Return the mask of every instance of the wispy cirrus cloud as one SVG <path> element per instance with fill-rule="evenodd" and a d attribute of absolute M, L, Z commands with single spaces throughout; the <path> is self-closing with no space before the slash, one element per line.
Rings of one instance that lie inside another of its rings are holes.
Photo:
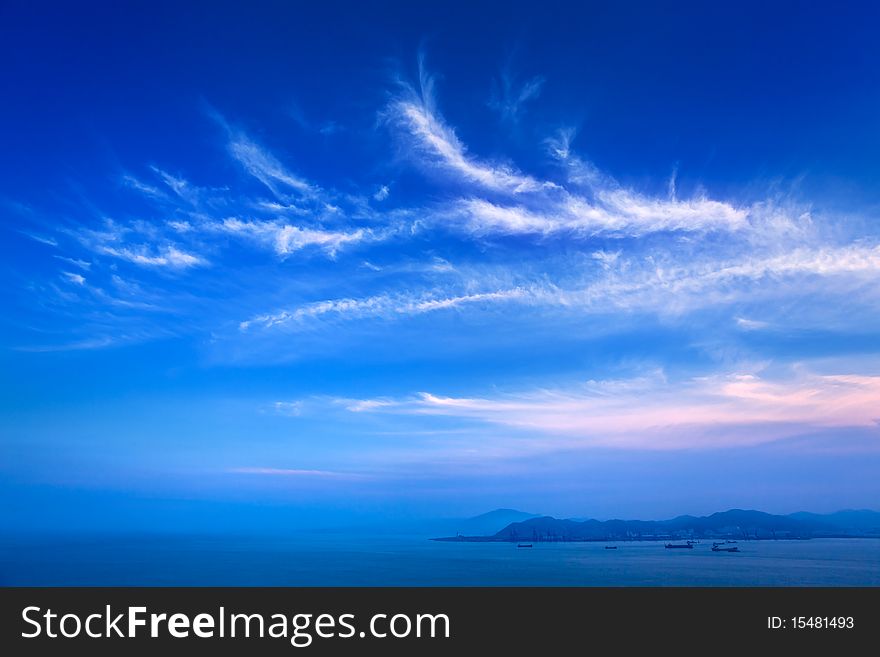
<path fill-rule="evenodd" d="M 98 247 L 98 252 L 107 255 L 127 261 L 137 265 L 148 267 L 156 267 L 176 269 L 184 269 L 207 265 L 208 261 L 201 256 L 184 251 L 174 246 L 166 246 L 154 251 L 144 246 L 125 247 L 119 248 L 112 246 L 102 245 Z"/>
<path fill-rule="evenodd" d="M 607 268 L 603 276 L 580 289 L 565 290 L 566 303 L 594 308 L 606 305 L 620 309 L 647 310 L 676 313 L 683 313 L 709 306 L 719 307 L 746 301 L 766 301 L 783 298 L 790 300 L 806 294 L 816 295 L 827 294 L 836 295 L 850 293 L 872 306 L 878 299 L 863 287 L 880 273 L 880 246 L 858 245 L 799 248 L 791 251 L 750 255 L 741 254 L 719 262 L 713 256 L 687 254 L 680 258 L 659 254 L 646 258 L 623 257 Z"/>
<path fill-rule="evenodd" d="M 310 303 L 291 309 L 253 317 L 240 323 L 239 328 L 244 331 L 256 326 L 267 328 L 295 325 L 301 322 L 328 316 L 350 320 L 369 318 L 393 318 L 416 315 L 441 310 L 446 310 L 474 304 L 506 302 L 525 298 L 529 295 L 528 291 L 518 288 L 451 296 L 413 296 L 401 295 L 397 296 L 383 295 L 358 299 L 336 299 Z"/>
<path fill-rule="evenodd" d="M 286 402 L 284 401 L 276 401 L 271 406 L 274 412 L 286 416 L 299 416 L 302 411 L 303 405 L 301 401 Z"/>
<path fill-rule="evenodd" d="M 387 125 L 405 140 L 413 159 L 451 184 L 419 191 L 414 203 L 411 191 L 390 196 L 387 173 L 343 192 L 295 173 L 283 158 L 212 110 L 210 114 L 222 128 L 221 144 L 230 159 L 266 187 L 217 183 L 195 184 L 172 166 L 145 165 L 143 171 L 122 175 L 124 191 L 137 193 L 149 208 L 113 221 L 90 204 L 84 218 L 31 234 L 56 247 L 65 270 L 52 273 L 71 284 L 75 266 L 89 290 L 114 290 L 113 277 L 129 266 L 145 276 L 144 294 L 106 296 L 107 306 L 152 312 L 157 297 L 176 298 L 173 287 L 187 281 L 187 307 L 208 307 L 219 276 L 236 289 L 237 298 L 191 324 L 233 340 L 253 342 L 275 330 L 297 330 L 320 326 L 342 332 L 346 323 L 362 320 L 388 324 L 425 314 L 461 313 L 493 315 L 513 325 L 531 319 L 599 314 L 624 321 L 631 313 L 652 313 L 665 318 L 711 308 L 725 311 L 727 325 L 750 331 L 757 326 L 734 318 L 758 316 L 775 324 L 771 305 L 766 312 L 753 306 L 812 296 L 826 304 L 803 321 L 810 323 L 834 312 L 833 299 L 842 298 L 868 312 L 880 302 L 868 283 L 878 274 L 878 245 L 870 236 L 823 228 L 840 221 L 813 213 L 810 205 L 773 197 L 740 202 L 716 198 L 703 189 L 687 197 L 677 182 L 656 193 L 627 187 L 575 152 L 575 130 L 563 129 L 536 146 L 549 152 L 533 165 L 544 174 L 530 173 L 509 162 L 491 162 L 474 155 L 439 111 L 434 79 L 422 65 L 418 86 L 400 85 L 383 112 Z M 522 87 L 509 78 L 509 102 L 534 102 L 541 84 L 536 77 Z M 74 285 L 45 287 L 55 298 L 77 303 Z M 293 284 L 287 269 L 308 262 Z M 261 269 L 249 279 L 251 266 Z"/>
<path fill-rule="evenodd" d="M 62 275 L 67 281 L 81 286 L 85 284 L 85 279 L 82 275 L 74 273 L 63 271 Z"/>
<path fill-rule="evenodd" d="M 105 218 L 97 228 L 65 228 L 64 232 L 73 237 L 93 255 L 106 256 L 143 267 L 183 270 L 208 265 L 208 260 L 199 254 L 188 251 L 183 247 L 164 236 L 160 224 L 141 221 L 124 223 Z M 83 262 L 81 259 L 67 258 L 74 262 Z"/>
<path fill-rule="evenodd" d="M 337 478 L 352 479 L 363 478 L 364 474 L 343 472 L 323 470 L 282 468 L 268 467 L 240 467 L 238 468 L 231 468 L 227 472 L 234 474 L 241 474 L 280 477 L 307 478 Z"/>
<path fill-rule="evenodd" d="M 257 220 L 245 221 L 235 218 L 227 218 L 222 221 L 209 224 L 207 229 L 242 237 L 270 247 L 278 255 L 283 257 L 309 247 L 319 248 L 334 257 L 340 249 L 346 246 L 372 240 L 377 238 L 374 232 L 366 229 L 355 229 L 348 231 L 340 231 L 303 227 L 276 220 Z"/>
<path fill-rule="evenodd" d="M 428 418 L 439 416 L 515 429 L 536 439 L 533 447 L 539 449 L 604 446 L 633 449 L 672 449 L 713 448 L 763 443 L 835 427 L 879 427 L 880 377 L 855 374 L 817 374 L 796 369 L 784 376 L 763 377 L 758 373 L 732 373 L 671 382 L 660 372 L 630 380 L 594 381 L 563 389 L 544 389 L 486 397 L 453 397 L 424 392 L 410 397 L 393 399 L 337 400 L 332 402 L 353 413 L 412 416 Z"/>
<path fill-rule="evenodd" d="M 246 172 L 258 180 L 278 198 L 287 198 L 286 192 L 295 192 L 302 195 L 312 194 L 318 190 L 311 183 L 289 171 L 276 156 L 252 139 L 243 131 L 234 127 L 216 110 L 210 109 L 208 113 L 225 131 L 227 138 L 226 148 L 229 154 Z"/>
<path fill-rule="evenodd" d="M 228 146 L 231 155 L 246 171 L 261 182 L 278 197 L 285 197 L 280 191 L 280 185 L 300 193 L 309 193 L 313 191 L 313 187 L 307 182 L 289 172 L 274 156 L 244 135 L 240 133 L 230 139 Z"/>
<path fill-rule="evenodd" d="M 32 240 L 48 246 L 55 247 L 59 247 L 58 241 L 53 237 L 46 236 L 26 231 L 18 231 L 22 234 L 28 237 Z"/>
<path fill-rule="evenodd" d="M 678 198 L 674 195 L 652 196 L 620 185 L 613 177 L 575 155 L 572 146 L 574 131 L 566 129 L 547 141 L 549 152 L 563 165 L 564 181 L 542 179 L 522 172 L 514 166 L 488 164 L 471 155 L 454 130 L 445 122 L 436 106 L 434 78 L 421 66 L 419 89 L 406 85 L 402 94 L 389 105 L 386 114 L 397 129 L 412 140 L 414 155 L 425 165 L 445 172 L 459 182 L 487 192 L 501 193 L 516 199 L 516 203 L 474 195 L 450 199 L 437 209 L 435 216 L 478 235 L 547 235 L 557 233 L 586 236 L 606 235 L 635 236 L 664 231 L 677 232 L 740 231 L 766 219 L 760 205 L 750 207 L 710 198 L 704 193 L 688 198 Z M 534 81 L 524 92 L 530 99 L 541 85 Z"/>
<path fill-rule="evenodd" d="M 126 173 L 121 176 L 121 180 L 122 184 L 130 189 L 135 191 L 150 199 L 159 200 L 163 201 L 168 200 L 168 195 L 156 186 L 144 181 L 133 175 Z M 153 170 L 156 171 L 155 167 Z"/>
<path fill-rule="evenodd" d="M 76 258 L 70 258 L 65 256 L 55 255 L 55 258 L 62 261 L 75 266 L 83 270 L 89 270 L 92 263 L 88 261 Z"/>
<path fill-rule="evenodd" d="M 582 198 L 568 195 L 561 199 L 535 205 L 536 210 L 520 205 L 500 205 L 484 199 L 470 198 L 461 200 L 449 215 L 451 219 L 463 218 L 465 227 L 471 232 L 481 235 L 503 234 L 514 235 L 521 234 L 546 235 L 563 232 L 568 234 L 589 236 L 604 235 L 637 236 L 656 231 L 674 231 L 693 232 L 711 230 L 738 230 L 747 226 L 748 211 L 705 198 L 671 202 L 649 199 L 624 190 L 603 191 L 600 203 L 589 203 Z"/>
<path fill-rule="evenodd" d="M 500 80 L 495 83 L 489 103 L 489 107 L 498 112 L 503 121 L 515 122 L 519 120 L 525 104 L 529 101 L 538 98 L 545 81 L 542 76 L 536 76 L 520 83 L 511 71 L 510 67 L 506 67 L 501 73 Z"/>
<path fill-rule="evenodd" d="M 198 205 L 201 199 L 202 191 L 183 177 L 175 176 L 153 165 L 151 169 L 176 196 L 186 202 L 194 206 Z M 140 183 L 134 186 L 135 189 L 150 196 L 157 196 L 156 191 L 153 187 Z M 159 192 L 159 198 L 162 198 L 162 192 Z"/>
<path fill-rule="evenodd" d="M 469 155 L 466 148 L 451 127 L 445 123 L 436 106 L 434 95 L 435 80 L 420 62 L 420 74 L 419 89 L 406 85 L 402 96 L 391 103 L 386 112 L 386 118 L 411 136 L 417 151 L 427 159 L 426 163 L 450 172 L 466 181 L 493 190 L 515 194 L 538 190 L 553 183 L 543 183 L 506 165 L 487 164 Z"/>
<path fill-rule="evenodd" d="M 682 315 L 700 308 L 732 306 L 745 301 L 768 300 L 782 296 L 788 299 L 825 292 L 859 291 L 880 273 L 880 244 L 809 249 L 717 262 L 712 259 L 633 259 L 617 253 L 596 252 L 590 257 L 597 263 L 589 271 L 579 262 L 580 274 L 570 275 L 566 284 L 558 284 L 532 276 L 524 270 L 519 283 L 493 289 L 476 279 L 468 280 L 470 291 L 463 293 L 460 282 L 438 289 L 316 301 L 252 317 L 239 323 L 242 330 L 257 327 L 268 329 L 283 327 L 296 328 L 324 318 L 347 321 L 370 319 L 390 321 L 421 314 L 468 307 L 473 311 L 494 306 L 527 306 L 533 314 L 544 308 L 575 314 L 607 314 L 611 312 L 651 312 Z M 758 325 L 740 322 L 740 326 L 752 328 Z"/>
<path fill-rule="evenodd" d="M 737 326 L 746 331 L 761 330 L 770 326 L 769 322 L 742 317 L 736 317 L 735 320 Z"/>

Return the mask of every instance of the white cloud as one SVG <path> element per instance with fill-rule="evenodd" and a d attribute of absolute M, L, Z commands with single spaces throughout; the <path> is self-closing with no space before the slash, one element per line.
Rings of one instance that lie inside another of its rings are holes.
<path fill-rule="evenodd" d="M 58 255 L 54 255 L 55 258 L 84 270 L 90 270 L 91 266 L 90 262 L 84 260 Z"/>
<path fill-rule="evenodd" d="M 343 192 L 322 189 L 288 170 L 279 158 L 220 118 L 230 156 L 274 194 L 239 192 L 221 187 L 200 187 L 154 166 L 154 186 L 126 174 L 122 182 L 147 197 L 159 199 L 157 216 L 126 217 L 121 223 L 106 219 L 90 203 L 83 208 L 94 223 L 74 229 L 59 221 L 52 234 L 75 236 L 89 253 L 57 255 L 72 272 L 62 274 L 69 283 L 85 285 L 86 272 L 93 303 L 109 268 L 119 267 L 104 256 L 154 269 L 193 270 L 212 261 L 215 269 L 191 273 L 186 292 L 205 307 L 210 300 L 211 278 L 223 271 L 224 258 L 238 264 L 236 249 L 250 243 L 283 260 L 297 254 L 324 254 L 341 262 L 304 271 L 296 287 L 289 285 L 288 272 L 262 267 L 258 284 L 240 267 L 227 269 L 241 295 L 241 329 L 324 324 L 333 330 L 346 321 L 364 319 L 392 320 L 433 312 L 510 306 L 524 322 L 552 315 L 654 313 L 666 318 L 707 308 L 724 308 L 724 329 L 755 330 L 784 323 L 774 312 L 779 300 L 796 300 L 802 316 L 810 302 L 817 300 L 815 314 L 841 312 L 830 300 L 840 299 L 872 309 L 880 305 L 875 283 L 880 269 L 880 246 L 858 233 L 859 221 L 816 215 L 777 199 L 741 203 L 719 199 L 699 190 L 688 197 L 672 177 L 657 194 L 625 186 L 574 153 L 574 129 L 562 130 L 546 141 L 555 174 L 531 175 L 514 165 L 481 158 L 471 152 L 436 108 L 433 79 L 422 70 L 420 90 L 408 88 L 386 107 L 385 119 L 403 132 L 416 157 L 455 184 L 427 191 L 428 206 L 388 209 L 376 203 L 389 198 L 390 186 L 369 184 Z M 510 112 L 539 93 L 539 79 L 523 86 L 509 85 Z M 152 301 L 174 291 L 163 276 L 146 276 L 143 284 Z M 312 303 L 277 301 L 286 289 L 308 290 Z M 75 304 L 73 287 L 60 285 L 54 272 L 50 293 Z M 378 244 L 395 236 L 412 240 L 404 246 L 376 253 Z M 25 233 L 36 240 L 57 247 L 54 237 Z M 232 318 L 216 316 L 203 320 L 216 328 Z M 104 300 L 109 310 L 125 302 L 108 295 Z M 342 258 L 358 247 L 354 263 Z M 511 236 L 516 239 L 490 241 L 484 237 Z M 771 300 L 775 306 L 756 307 Z"/>
<path fill-rule="evenodd" d="M 284 190 L 294 191 L 304 196 L 312 196 L 320 190 L 304 179 L 290 172 L 275 155 L 253 140 L 243 131 L 234 127 L 216 110 L 209 108 L 208 113 L 225 131 L 227 138 L 226 148 L 229 154 L 245 171 L 266 186 L 278 199 L 289 202 Z M 294 118 L 299 114 L 304 126 L 306 122 L 298 110 L 294 109 L 290 112 Z"/>
<path fill-rule="evenodd" d="M 288 225 L 281 228 L 275 237 L 276 251 L 280 255 L 286 255 L 309 246 L 318 246 L 332 256 L 344 245 L 363 241 L 367 235 L 366 231 L 360 229 L 349 232 L 339 232 L 308 229 Z"/>
<path fill-rule="evenodd" d="M 330 120 L 322 123 L 318 129 L 319 133 L 325 136 L 330 136 L 338 133 L 344 131 L 345 128 L 337 122 L 332 120 Z"/>
<path fill-rule="evenodd" d="M 720 229 L 729 230 L 737 230 L 746 227 L 748 212 L 743 209 L 734 207 L 729 204 L 705 198 L 698 198 L 680 201 L 676 200 L 665 201 L 646 197 L 625 189 L 606 190 L 598 191 L 597 197 L 601 205 L 606 208 L 609 215 L 616 217 L 636 234 L 656 230 L 677 230 L 686 231 Z M 576 207 L 584 205 L 583 201 L 571 203 Z"/>
<path fill-rule="evenodd" d="M 735 321 L 738 327 L 746 331 L 759 330 L 766 328 L 769 326 L 768 322 L 741 317 L 736 317 Z"/>
<path fill-rule="evenodd" d="M 342 247 L 377 238 L 375 234 L 365 229 L 357 229 L 349 231 L 335 231 L 294 226 L 280 221 L 244 221 L 237 218 L 228 218 L 220 222 L 216 222 L 210 225 L 210 229 L 244 237 L 271 247 L 278 256 L 286 256 L 308 247 L 317 247 L 333 257 Z"/>
<path fill-rule="evenodd" d="M 310 303 L 293 309 L 257 316 L 240 323 L 240 329 L 244 331 L 255 325 L 267 328 L 297 323 L 327 315 L 331 315 L 351 320 L 360 318 L 375 317 L 389 318 L 415 315 L 454 308 L 472 304 L 504 302 L 527 298 L 530 294 L 527 290 L 516 288 L 506 290 L 441 297 L 401 295 L 396 296 L 381 295 L 359 299 L 337 299 Z"/>
<path fill-rule="evenodd" d="M 183 178 L 175 176 L 153 165 L 152 169 L 168 188 L 170 188 L 179 198 L 192 205 L 199 205 L 201 191 Z M 147 191 L 148 195 L 157 196 L 151 189 L 147 189 L 143 184 L 136 187 L 139 191 Z"/>
<path fill-rule="evenodd" d="M 33 233 L 24 231 L 19 231 L 24 235 L 37 242 L 50 246 L 54 247 L 58 247 L 58 243 L 56 239 L 51 237 L 48 237 Z"/>
<path fill-rule="evenodd" d="M 404 97 L 392 103 L 388 111 L 389 117 L 415 139 L 420 151 L 427 156 L 432 164 L 452 172 L 468 181 L 493 190 L 517 193 L 540 190 L 546 185 L 507 166 L 485 164 L 470 156 L 453 129 L 446 125 L 436 109 L 433 94 L 434 79 L 421 67 L 420 93 L 409 87 Z"/>
<path fill-rule="evenodd" d="M 362 474 L 320 470 L 280 468 L 270 467 L 241 467 L 239 468 L 232 468 L 227 471 L 233 474 L 243 474 L 285 477 L 326 478 L 362 478 Z"/>
<path fill-rule="evenodd" d="M 702 195 L 686 199 L 652 197 L 624 187 L 592 165 L 573 155 L 571 148 L 574 130 L 564 130 L 547 142 L 553 155 L 566 166 L 567 180 L 574 188 L 570 189 L 550 180 L 539 180 L 508 165 L 488 165 L 470 156 L 453 129 L 444 122 L 436 108 L 433 96 L 433 79 L 423 70 L 420 95 L 410 88 L 390 106 L 389 113 L 396 125 L 413 138 L 426 163 L 453 173 L 462 181 L 488 190 L 515 195 L 521 200 L 516 206 L 473 196 L 451 203 L 436 212 L 439 217 L 463 216 L 467 229 L 478 234 L 532 234 L 545 235 L 561 231 L 589 236 L 604 234 L 635 236 L 661 231 L 739 231 L 750 227 L 750 220 L 760 218 L 749 210 Z M 523 91 L 535 94 L 539 86 L 535 81 Z M 582 187 L 590 193 L 583 195 L 578 189 Z"/>
<path fill-rule="evenodd" d="M 152 267 L 165 267 L 175 269 L 185 269 L 209 264 L 205 259 L 197 255 L 186 252 L 174 246 L 167 246 L 157 252 L 151 252 L 145 247 L 122 247 L 100 246 L 97 250 L 101 253 L 134 263 L 141 266 Z"/>
<path fill-rule="evenodd" d="M 525 81 L 520 86 L 509 70 L 502 71 L 499 88 L 493 89 L 493 95 L 489 102 L 489 106 L 500 113 L 502 120 L 516 122 L 519 118 L 525 103 L 538 97 L 545 81 L 543 77 L 537 76 Z"/>
<path fill-rule="evenodd" d="M 122 175 L 122 183 L 129 188 L 134 190 L 151 199 L 167 200 L 168 196 L 158 188 L 145 182 L 134 176 L 129 174 Z"/>
<path fill-rule="evenodd" d="M 254 142 L 242 133 L 231 134 L 227 147 L 232 157 L 251 175 L 261 182 L 278 197 L 284 196 L 280 190 L 279 185 L 303 194 L 308 194 L 314 191 L 313 187 L 306 181 L 296 176 L 287 170 L 277 158 Z"/>
<path fill-rule="evenodd" d="M 118 340 L 112 337 L 106 336 L 99 336 L 99 337 L 84 339 L 63 344 L 30 346 L 16 348 L 15 350 L 30 353 L 47 353 L 71 351 L 82 351 L 102 349 L 115 346 L 126 342 L 125 338 Z"/>
<path fill-rule="evenodd" d="M 285 215 L 308 216 L 313 214 L 313 210 L 300 206 L 294 203 L 280 203 L 276 201 L 269 201 L 261 199 L 253 202 L 252 205 L 257 209 L 271 212 L 280 215 Z"/>
<path fill-rule="evenodd" d="M 63 271 L 62 275 L 66 280 L 77 285 L 81 286 L 85 285 L 86 280 L 82 275 L 74 273 Z"/>
<path fill-rule="evenodd" d="M 427 268 L 433 272 L 445 273 L 456 272 L 455 266 L 446 259 L 434 256 Z"/>
<path fill-rule="evenodd" d="M 578 132 L 576 128 L 569 126 L 558 130 L 556 134 L 545 139 L 544 142 L 552 156 L 563 162 L 568 162 L 572 156 L 572 151 L 571 146 Z"/>
<path fill-rule="evenodd" d="M 193 225 L 187 221 L 168 221 L 168 226 L 178 233 L 191 233 L 194 229 Z"/>
<path fill-rule="evenodd" d="M 439 216 L 447 221 L 464 220 L 463 225 L 468 231 L 478 235 L 506 234 L 511 235 L 529 234 L 546 235 L 562 232 L 588 237 L 601 235 L 620 236 L 639 236 L 659 231 L 702 232 L 715 230 L 734 231 L 748 228 L 750 212 L 721 202 L 702 198 L 679 201 L 666 201 L 648 198 L 624 189 L 607 189 L 596 192 L 595 203 L 567 193 L 541 198 L 540 202 L 531 202 L 531 208 L 524 205 L 503 205 L 476 197 L 460 200 L 450 209 L 440 211 Z"/>
<path fill-rule="evenodd" d="M 723 278 L 740 277 L 754 279 L 776 275 L 800 274 L 804 273 L 825 276 L 850 273 L 870 273 L 880 271 L 880 245 L 872 247 L 862 244 L 839 247 L 799 248 L 775 256 L 760 258 L 748 258 L 741 262 L 730 264 L 708 275 L 712 278 Z"/>
<path fill-rule="evenodd" d="M 276 401 L 272 406 L 276 413 L 289 416 L 298 416 L 302 413 L 303 405 L 301 401 L 294 401 L 290 402 L 280 401 Z"/>
<path fill-rule="evenodd" d="M 592 253 L 591 256 L 594 260 L 598 261 L 605 270 L 611 269 L 617 262 L 621 255 L 622 251 L 619 250 L 611 252 L 600 250 Z"/>
<path fill-rule="evenodd" d="M 343 400 L 342 402 L 346 410 L 350 412 L 365 412 L 374 411 L 386 407 L 393 407 L 397 405 L 397 402 L 389 399 L 369 399 L 365 400 Z"/>
<path fill-rule="evenodd" d="M 839 286 L 858 286 L 865 274 L 873 276 L 880 272 L 880 247 L 850 246 L 814 250 L 802 249 L 781 255 L 750 258 L 720 264 L 711 260 L 659 262 L 651 259 L 636 261 L 622 258 L 619 253 L 594 252 L 591 257 L 598 262 L 600 275 L 579 286 L 562 287 L 546 280 L 478 292 L 458 293 L 438 290 L 420 293 L 381 294 L 367 297 L 324 300 L 254 317 L 240 323 L 242 331 L 256 325 L 265 328 L 295 324 L 327 316 L 347 320 L 374 318 L 387 320 L 466 306 L 488 306 L 513 303 L 538 308 L 558 308 L 573 313 L 593 314 L 617 311 L 644 311 L 668 314 L 680 314 L 708 306 L 716 306 L 775 295 L 789 296 L 810 289 L 805 279 L 817 278 L 820 290 L 834 279 Z M 775 286 L 764 285 L 766 277 L 775 279 Z"/>
<path fill-rule="evenodd" d="M 604 275 L 580 288 L 554 289 L 541 298 L 549 303 L 561 303 L 587 311 L 638 310 L 679 314 L 710 306 L 781 299 L 790 300 L 804 294 L 859 294 L 850 297 L 852 302 L 859 298 L 870 302 L 870 296 L 862 287 L 880 272 L 880 246 L 850 245 L 812 248 L 800 248 L 778 254 L 759 254 L 718 262 L 716 257 L 704 255 L 694 257 L 685 252 L 681 258 L 669 258 L 658 253 L 657 256 L 620 258 Z"/>

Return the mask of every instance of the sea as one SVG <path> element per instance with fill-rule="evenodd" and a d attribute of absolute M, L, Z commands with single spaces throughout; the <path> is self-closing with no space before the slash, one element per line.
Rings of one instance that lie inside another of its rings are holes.
<path fill-rule="evenodd" d="M 880 539 L 835 539 L 739 541 L 739 553 L 712 552 L 712 541 L 700 541 L 691 549 L 666 549 L 663 542 L 534 543 L 530 549 L 513 543 L 439 542 L 422 535 L 379 536 L 321 533 L 282 536 L 150 535 L 0 536 L 0 586 L 721 586 L 726 587 L 749 586 L 880 586 Z"/>

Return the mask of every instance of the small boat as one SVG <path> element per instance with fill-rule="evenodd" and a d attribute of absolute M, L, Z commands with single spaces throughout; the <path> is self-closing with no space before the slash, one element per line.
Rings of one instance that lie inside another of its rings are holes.
<path fill-rule="evenodd" d="M 605 548 L 603 549 L 610 550 L 614 550 L 618 549 L 617 546 L 605 546 Z"/>
<path fill-rule="evenodd" d="M 520 543 L 516 546 L 519 548 L 531 548 L 534 546 L 530 543 L 528 544 Z"/>
<path fill-rule="evenodd" d="M 739 548 L 735 546 L 733 547 L 725 547 L 713 546 L 711 551 L 718 552 L 740 552 Z"/>
<path fill-rule="evenodd" d="M 693 544 L 689 542 L 685 544 L 675 544 L 667 543 L 665 546 L 666 549 L 693 549 Z"/>

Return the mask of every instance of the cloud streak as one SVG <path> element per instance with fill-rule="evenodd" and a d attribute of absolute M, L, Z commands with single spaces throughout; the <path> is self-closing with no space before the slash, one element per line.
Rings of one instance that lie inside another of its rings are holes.
<path fill-rule="evenodd" d="M 243 131 L 234 127 L 215 109 L 209 107 L 208 114 L 224 131 L 227 139 L 226 144 L 227 152 L 246 172 L 259 181 L 278 198 L 287 199 L 286 191 L 292 191 L 302 195 L 309 195 L 318 191 L 311 183 L 289 171 L 276 156 L 252 139 Z"/>
<path fill-rule="evenodd" d="M 286 197 L 280 190 L 284 187 L 302 194 L 308 194 L 314 191 L 312 186 L 307 182 L 291 173 L 271 154 L 240 132 L 231 137 L 228 146 L 229 151 L 233 158 L 243 167 L 245 171 L 264 184 L 278 198 Z"/>
<path fill-rule="evenodd" d="M 447 125 L 437 110 L 434 95 L 435 80 L 421 65 L 420 70 L 420 84 L 418 90 L 406 85 L 403 96 L 392 103 L 386 113 L 391 123 L 399 127 L 412 137 L 419 152 L 426 157 L 428 164 L 453 173 L 466 181 L 493 190 L 515 194 L 538 191 L 551 183 L 543 183 L 508 166 L 487 164 L 471 157 L 453 129 Z"/>
<path fill-rule="evenodd" d="M 450 218 L 462 217 L 466 230 L 478 235 L 549 235 L 563 232 L 571 235 L 592 236 L 603 235 L 635 237 L 653 232 L 666 231 L 695 232 L 713 230 L 735 231 L 747 227 L 748 212 L 725 203 L 706 199 L 672 202 L 648 199 L 625 190 L 604 191 L 597 196 L 599 203 L 590 203 L 579 197 L 567 195 L 560 199 L 538 204 L 539 209 L 531 209 L 522 205 L 502 205 L 478 198 L 462 199 L 450 214 Z"/>
<path fill-rule="evenodd" d="M 529 101 L 538 98 L 545 81 L 543 77 L 537 76 L 525 81 L 520 85 L 508 69 L 502 72 L 500 82 L 493 92 L 492 97 L 489 102 L 489 107 L 499 112 L 502 120 L 516 123 L 518 121 L 525 105 Z"/>
<path fill-rule="evenodd" d="M 220 222 L 216 222 L 209 225 L 210 230 L 238 236 L 269 247 L 279 256 L 284 257 L 309 247 L 315 247 L 322 250 L 331 256 L 335 256 L 344 247 L 376 239 L 375 233 L 364 229 L 357 229 L 349 231 L 336 231 L 301 227 L 278 221 L 245 221 L 235 218 L 228 218 Z"/>
<path fill-rule="evenodd" d="M 146 247 L 120 248 L 104 245 L 97 247 L 100 253 L 124 260 L 140 266 L 179 269 L 185 269 L 208 265 L 207 261 L 200 256 L 186 252 L 174 246 L 167 246 L 156 252 L 152 252 Z"/>
<path fill-rule="evenodd" d="M 866 282 L 880 275 L 880 246 L 854 246 L 801 249 L 780 255 L 749 258 L 721 263 L 706 261 L 688 262 L 651 260 L 634 261 L 622 258 L 619 253 L 597 252 L 591 255 L 599 267 L 581 273 L 582 283 L 565 287 L 544 281 L 533 281 L 514 286 L 466 293 L 428 291 L 421 293 L 384 294 L 360 298 L 327 299 L 252 317 L 240 323 L 241 330 L 257 327 L 268 329 L 283 327 L 293 328 L 305 326 L 307 322 L 327 318 L 350 321 L 365 319 L 393 320 L 421 314 L 467 307 L 474 309 L 513 304 L 530 307 L 534 313 L 541 308 L 556 309 L 576 314 L 606 314 L 612 311 L 642 311 L 681 314 L 708 306 L 720 307 L 758 298 L 792 298 L 811 290 L 857 290 Z M 758 328 L 761 324 L 742 320 L 739 325 L 744 328 Z"/>
<path fill-rule="evenodd" d="M 62 275 L 66 280 L 74 284 L 81 286 L 85 284 L 85 279 L 82 275 L 74 273 L 63 271 Z"/>
<path fill-rule="evenodd" d="M 362 475 L 351 473 L 322 470 L 277 468 L 271 467 L 241 467 L 239 468 L 231 468 L 227 472 L 234 474 L 241 474 L 265 476 L 280 477 L 305 478 L 342 478 L 348 479 L 364 477 Z"/>
<path fill-rule="evenodd" d="M 359 299 L 337 299 L 311 303 L 288 310 L 281 310 L 274 313 L 257 316 L 241 322 L 239 328 L 244 331 L 256 326 L 266 329 L 283 326 L 296 325 L 306 321 L 328 316 L 349 320 L 368 318 L 391 318 L 416 315 L 442 310 L 447 310 L 474 304 L 490 304 L 525 299 L 529 294 L 525 289 L 512 289 L 452 296 L 435 297 L 427 296 L 417 297 L 381 295 Z"/>
<path fill-rule="evenodd" d="M 424 417 L 440 416 L 516 429 L 519 436 L 530 436 L 542 448 L 609 447 L 632 449 L 673 449 L 712 448 L 765 443 L 828 428 L 857 427 L 876 428 L 880 417 L 880 377 L 854 374 L 823 375 L 797 371 L 789 377 L 772 379 L 749 373 L 707 376 L 670 384 L 661 374 L 632 380 L 590 382 L 574 388 L 555 390 L 544 389 L 494 397 L 451 397 L 426 392 L 404 399 L 340 400 L 340 404 L 351 413 L 375 413 Z M 540 437 L 548 437 L 548 444 L 541 444 Z"/>

